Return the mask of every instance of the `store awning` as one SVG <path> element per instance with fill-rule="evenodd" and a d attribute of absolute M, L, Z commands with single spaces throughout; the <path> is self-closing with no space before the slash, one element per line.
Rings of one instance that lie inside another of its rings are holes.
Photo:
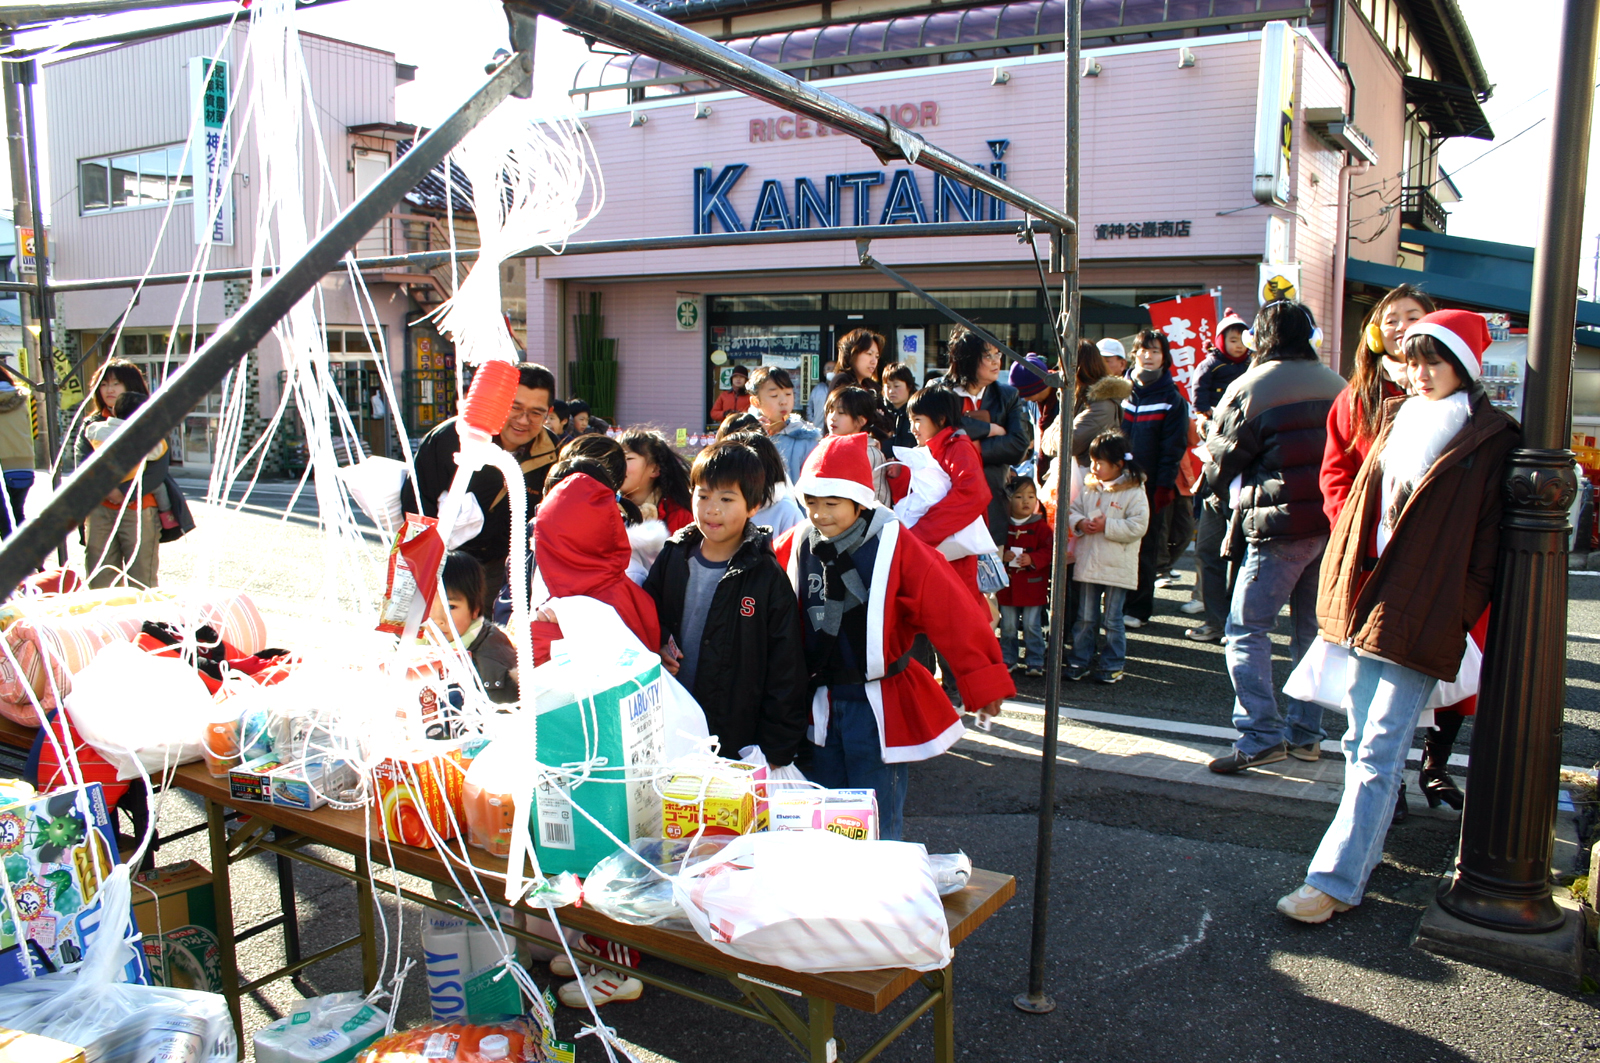
<path fill-rule="evenodd" d="M 1351 258 L 1347 263 L 1345 279 L 1386 289 L 1392 288 L 1404 283 L 1414 285 L 1439 301 L 1466 305 L 1479 310 L 1513 313 L 1525 316 L 1530 312 L 1531 294 L 1529 288 L 1505 286 L 1441 273 L 1406 269 Z M 1600 326 L 1600 303 L 1581 301 L 1577 302 L 1577 322 L 1579 326 Z"/>

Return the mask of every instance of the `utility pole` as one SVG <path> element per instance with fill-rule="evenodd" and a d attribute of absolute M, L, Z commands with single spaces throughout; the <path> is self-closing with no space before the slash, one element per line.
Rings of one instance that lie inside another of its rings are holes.
<path fill-rule="evenodd" d="M 1549 886 L 1559 775 L 1565 684 L 1569 507 L 1578 489 L 1568 433 L 1575 320 L 1582 237 L 1568 219 L 1583 217 L 1600 16 L 1598 0 L 1567 0 L 1560 44 L 1545 210 L 1534 263 L 1523 442 L 1508 458 L 1499 556 L 1455 875 L 1421 919 L 1414 944 L 1426 950 L 1574 987 L 1583 974 L 1581 917 L 1554 904 Z"/>

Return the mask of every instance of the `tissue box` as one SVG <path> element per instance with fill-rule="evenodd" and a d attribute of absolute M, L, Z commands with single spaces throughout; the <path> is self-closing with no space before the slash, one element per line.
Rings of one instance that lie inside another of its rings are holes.
<path fill-rule="evenodd" d="M 274 753 L 240 765 L 229 773 L 230 796 L 235 799 L 269 803 L 311 811 L 327 803 L 328 797 L 355 786 L 357 779 L 355 769 L 343 760 L 314 759 L 293 767 L 285 767 Z"/>
<path fill-rule="evenodd" d="M 877 840 L 879 836 L 878 814 L 875 791 L 871 789 L 797 789 L 775 794 L 770 800 L 770 829 L 774 831 L 785 830 L 827 830 L 854 840 Z"/>
<path fill-rule="evenodd" d="M 156 984 L 175 988 L 221 992 L 219 949 L 211 873 L 193 860 L 135 875 L 133 891 L 134 918 L 144 936 L 142 946 Z"/>
<path fill-rule="evenodd" d="M 47 972 L 81 960 L 90 940 L 101 928 L 100 882 L 118 862 L 113 822 L 99 783 L 90 783 L 80 788 L 67 788 L 42 796 L 0 803 L 0 854 L 10 885 L 9 903 L 0 904 L 0 985 L 26 977 L 25 966 L 31 962 L 36 972 Z M 128 962 L 126 980 L 147 985 L 148 973 L 141 956 Z M 13 914 L 23 925 L 19 933 Z"/>
<path fill-rule="evenodd" d="M 663 805 L 662 837 L 670 839 L 690 837 L 701 831 L 706 835 L 739 835 L 767 829 L 766 767 L 737 762 L 725 766 L 709 779 L 700 774 L 682 773 L 669 776 L 662 787 Z"/>

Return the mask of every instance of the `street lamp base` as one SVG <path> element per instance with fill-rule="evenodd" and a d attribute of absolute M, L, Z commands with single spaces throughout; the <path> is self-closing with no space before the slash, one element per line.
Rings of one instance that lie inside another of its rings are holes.
<path fill-rule="evenodd" d="M 1032 1014 L 1047 1014 L 1054 1011 L 1056 1006 L 1052 998 L 1047 994 L 1043 993 L 1036 995 L 1025 993 L 1016 995 L 1013 1002 L 1015 1007 L 1022 1011 Z"/>
<path fill-rule="evenodd" d="M 1435 898 L 1422 916 L 1411 943 L 1419 949 L 1480 966 L 1498 969 L 1529 981 L 1565 989 L 1578 987 L 1583 974 L 1582 932 L 1584 923 L 1579 912 L 1563 909 L 1564 917 L 1558 928 L 1540 933 L 1515 933 L 1493 929 L 1462 920 L 1449 912 Z"/>

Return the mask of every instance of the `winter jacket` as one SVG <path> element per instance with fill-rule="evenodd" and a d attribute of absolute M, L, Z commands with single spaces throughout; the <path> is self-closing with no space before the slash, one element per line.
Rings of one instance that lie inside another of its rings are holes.
<path fill-rule="evenodd" d="M 885 763 L 906 763 L 939 755 L 960 739 L 964 731 L 958 714 L 936 680 L 910 653 L 916 636 L 923 633 L 951 665 L 965 705 L 975 708 L 1015 695 L 1015 686 L 1003 662 L 986 605 L 963 589 L 951 566 L 936 551 L 891 518 L 876 533 L 877 545 L 868 582 L 868 615 L 878 622 L 866 625 L 868 676 L 864 691 L 877 719 Z M 778 541 L 776 553 L 794 588 L 798 588 L 809 523 L 797 526 Z M 825 745 L 831 708 L 829 688 L 823 685 L 812 695 L 810 741 Z"/>
<path fill-rule="evenodd" d="M 775 767 L 793 762 L 810 720 L 810 701 L 802 638 L 801 617 L 793 587 L 773 553 L 771 535 L 748 521 L 742 542 L 715 588 L 704 626 L 693 693 L 704 711 L 710 732 L 718 737 L 723 756 L 738 757 L 739 750 L 756 743 Z M 697 526 L 691 525 L 669 539 L 643 585 L 658 606 L 663 642 L 669 636 L 682 643 L 683 615 L 692 551 L 703 539 Z"/>
<path fill-rule="evenodd" d="M 819 432 L 825 429 L 825 407 L 830 388 L 828 378 L 823 378 L 814 384 L 809 396 L 805 419 L 818 428 Z"/>
<path fill-rule="evenodd" d="M 1320 484 L 1324 511 L 1331 525 L 1335 522 L 1364 459 L 1372 446 L 1372 439 L 1355 440 L 1354 392 L 1347 386 L 1336 398 L 1329 412 L 1327 423 L 1327 437 L 1320 474 Z M 1403 396 L 1403 390 L 1385 378 L 1382 385 L 1384 399 Z"/>
<path fill-rule="evenodd" d="M 928 442 L 929 451 L 951 480 L 951 487 L 944 497 L 930 508 L 909 530 L 914 536 L 935 549 L 946 539 L 966 528 L 976 519 L 987 519 L 989 489 L 978 448 L 961 428 L 946 427 Z M 983 596 L 977 587 L 977 560 L 974 555 L 950 562 L 964 586 L 969 586 L 972 594 L 981 600 Z"/>
<path fill-rule="evenodd" d="M 1138 555 L 1141 541 L 1149 526 L 1150 510 L 1146 492 L 1142 484 L 1125 475 L 1110 485 L 1104 484 L 1092 475 L 1086 476 L 1080 496 L 1072 501 L 1069 512 L 1070 525 L 1076 535 L 1074 579 L 1079 582 L 1135 590 L 1138 585 Z M 1085 535 L 1077 529 L 1084 520 L 1101 515 L 1107 517 L 1103 533 Z"/>
<path fill-rule="evenodd" d="M 1008 567 L 1009 585 L 997 592 L 996 601 L 1001 606 L 1021 607 L 1042 606 L 1048 603 L 1054 540 L 1052 527 L 1041 512 L 1020 523 L 1008 522 L 1007 536 L 1001 560 L 1008 565 L 1015 556 L 1014 549 L 1029 554 L 1033 566 L 1025 568 Z"/>
<path fill-rule="evenodd" d="M 807 458 L 816 445 L 822 434 L 821 430 L 814 425 L 808 423 L 797 414 L 790 414 L 788 422 L 782 430 L 769 437 L 779 452 L 791 480 L 797 479 Z"/>
<path fill-rule="evenodd" d="M 169 450 L 155 459 L 145 461 L 140 477 L 140 494 L 145 496 L 164 484 L 170 469 L 171 454 Z M 88 429 L 93 425 L 110 420 L 109 415 L 96 413 L 85 418 L 74 446 L 75 467 L 80 467 L 89 460 L 95 448 Z M 133 478 L 131 474 L 124 478 L 124 483 Z"/>
<path fill-rule="evenodd" d="M 961 426 L 978 445 L 990 494 L 986 521 L 995 543 L 1004 542 L 1007 519 L 1005 488 L 1007 469 L 1023 460 L 1032 447 L 1032 429 L 1030 420 L 1024 416 L 1022 400 L 1015 388 L 997 381 L 985 388 L 977 409 L 987 414 L 987 420 L 971 416 L 964 417 Z M 945 381 L 964 401 L 968 398 L 951 379 L 946 376 Z M 989 433 L 991 424 L 1004 428 L 1005 435 L 991 437 Z"/>
<path fill-rule="evenodd" d="M 653 652 L 662 646 L 655 601 L 625 575 L 634 553 L 612 490 L 585 473 L 576 473 L 558 482 L 538 510 L 533 523 L 537 574 L 551 598 L 587 596 L 609 604 L 644 646 Z M 536 664 L 549 658 L 549 643 L 563 636 L 558 624 L 536 620 L 531 624 Z M 543 598 L 529 602 L 534 608 L 543 603 Z"/>
<path fill-rule="evenodd" d="M 1209 455 L 1204 474 L 1210 489 L 1222 498 L 1229 498 L 1232 480 L 1242 478 L 1236 515 L 1248 542 L 1307 538 L 1328 533 L 1329 521 L 1323 510 L 1320 478 L 1329 410 L 1346 381 L 1316 360 L 1271 360 L 1257 363 L 1230 387 L 1210 424 L 1207 440 Z"/>
<path fill-rule="evenodd" d="M 491 703 L 500 704 L 515 703 L 518 698 L 518 682 L 510 673 L 517 667 L 516 650 L 507 634 L 486 615 L 481 620 L 480 630 L 467 650 Z"/>
<path fill-rule="evenodd" d="M 753 398 L 749 392 L 737 394 L 730 389 L 720 392 L 711 408 L 709 419 L 711 423 L 720 425 L 724 418 L 733 413 L 742 412 L 749 408 Z"/>
<path fill-rule="evenodd" d="M 32 391 L 26 386 L 0 369 L 0 467 L 6 470 L 30 470 L 34 468 L 34 455 L 31 410 Z"/>
<path fill-rule="evenodd" d="M 1188 405 L 1170 375 L 1163 374 L 1155 381 L 1146 385 L 1131 379 L 1131 393 L 1121 403 L 1123 414 L 1122 430 L 1129 438 L 1134 459 L 1146 474 L 1148 486 L 1154 489 L 1174 488 L 1187 441 L 1189 414 Z"/>
<path fill-rule="evenodd" d="M 1087 467 L 1089 463 L 1088 450 L 1095 437 L 1107 431 L 1119 431 L 1123 429 L 1122 403 L 1132 395 L 1133 383 L 1126 378 L 1108 375 L 1090 385 L 1086 393 L 1084 408 L 1077 413 L 1072 425 L 1072 455 L 1079 465 Z"/>
<path fill-rule="evenodd" d="M 1473 401 L 1471 417 L 1419 482 L 1404 507 L 1382 556 L 1371 562 L 1373 536 L 1383 508 L 1381 455 L 1403 397 L 1385 401 L 1384 426 L 1355 479 L 1347 502 L 1337 519 L 1321 567 L 1317 610 L 1321 636 L 1444 681 L 1457 677 L 1468 634 L 1488 606 L 1497 564 L 1506 457 L 1521 441 L 1521 431 L 1511 418 L 1480 396 Z"/>
<path fill-rule="evenodd" d="M 489 464 L 470 476 L 468 490 L 477 500 L 485 518 L 482 532 L 460 547 L 482 562 L 492 586 L 505 577 L 505 566 L 510 550 L 511 503 L 505 478 L 499 469 Z M 429 432 L 415 451 L 415 486 L 409 477 L 403 485 L 401 499 L 404 511 L 436 518 L 440 496 L 448 491 L 458 467 L 454 458 L 461 448 L 456 419 L 452 417 Z M 557 441 L 552 433 L 542 429 L 527 446 L 513 453 L 524 474 L 528 513 L 532 514 L 541 496 L 546 473 L 557 457 Z"/>
<path fill-rule="evenodd" d="M 1192 389 L 1194 410 L 1209 416 L 1220 401 L 1230 385 L 1250 369 L 1252 361 L 1248 355 L 1234 360 L 1214 349 L 1201 364 L 1196 373 Z"/>

